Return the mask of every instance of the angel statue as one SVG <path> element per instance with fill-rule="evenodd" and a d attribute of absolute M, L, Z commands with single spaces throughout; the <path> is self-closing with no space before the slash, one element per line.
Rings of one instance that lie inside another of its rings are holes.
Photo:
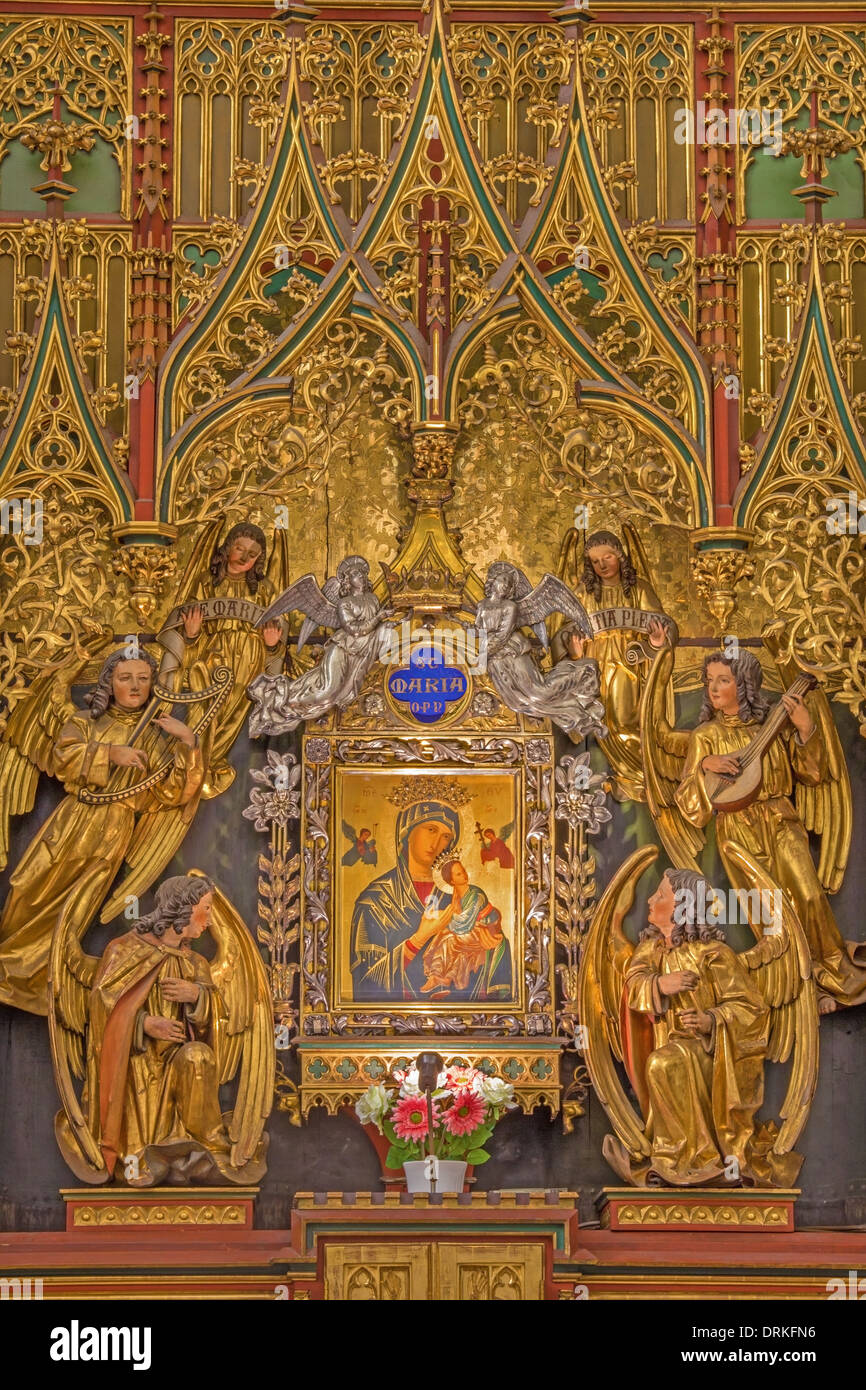
<path fill-rule="evenodd" d="M 269 559 L 265 534 L 258 526 L 246 521 L 231 527 L 221 541 L 224 517 L 206 525 L 193 550 L 177 590 L 174 606 L 157 638 L 164 652 L 159 676 L 163 685 L 196 687 L 196 664 L 206 673 L 214 664 L 229 667 L 235 682 L 214 732 L 209 771 L 201 794 L 204 800 L 222 793 L 232 785 L 236 772 L 226 761 L 249 711 L 246 689 L 255 676 L 266 671 L 276 674 L 283 669 L 286 652 L 286 627 L 277 618 L 261 622 L 262 613 L 288 582 L 287 529 L 277 528 Z"/>
<path fill-rule="evenodd" d="M 568 587 L 552 574 L 545 574 L 534 590 L 526 576 L 510 562 L 496 562 L 489 566 L 482 599 L 475 614 L 475 628 L 486 638 L 487 670 L 504 704 L 513 711 L 537 719 L 549 718 L 566 732 L 580 739 L 591 733 L 605 736 L 604 709 L 599 700 L 599 677 L 597 661 L 587 658 L 564 661 L 545 674 L 537 666 L 529 639 L 520 630 L 530 626 L 546 651 L 548 642 L 544 619 L 556 611 L 577 622 L 585 634 L 590 631 L 586 612 Z"/>
<path fill-rule="evenodd" d="M 39 771 L 49 773 L 62 783 L 68 794 L 37 832 L 14 869 L 0 923 L 0 1001 L 43 1016 L 47 1010 L 47 967 L 52 933 L 62 904 L 72 892 L 67 914 L 69 932 L 83 934 L 104 899 L 125 859 L 131 872 L 103 911 L 103 921 L 111 921 L 124 907 L 128 895 L 145 891 L 173 857 L 195 812 L 205 776 L 211 728 L 201 735 L 150 698 L 157 663 L 146 649 L 136 646 L 137 657 L 117 649 L 103 663 L 95 686 L 85 698 L 89 710 L 79 710 L 71 701 L 70 688 L 85 663 L 72 664 L 38 681 L 10 718 L 0 750 L 0 821 L 5 827 L 8 816 L 31 810 Z"/>
<path fill-rule="evenodd" d="M 719 895 L 698 872 L 668 868 L 648 902 L 647 922 L 636 947 L 623 931 L 623 921 L 634 901 L 637 881 L 659 852 L 653 845 L 634 852 L 617 872 L 596 909 L 582 958 L 578 986 L 580 1017 L 586 1029 L 586 1059 L 592 1081 L 615 1132 L 603 1142 L 603 1154 L 620 1179 L 632 1185 L 791 1187 L 803 1161 L 792 1149 L 806 1121 L 817 1078 L 818 1020 L 808 947 L 796 915 L 784 896 L 777 916 L 764 925 L 752 899 L 743 894 L 756 945 L 737 954 L 725 941 Z M 763 1102 L 765 1062 L 792 1061 L 781 1126 L 756 1118 Z M 763 894 L 773 889 L 770 879 L 741 847 L 730 845 L 730 853 Z M 638 1115 L 625 1091 L 614 1058 L 621 1063 L 640 1111 Z"/>
<path fill-rule="evenodd" d="M 840 888 L 849 851 L 851 830 L 851 792 L 844 757 L 828 703 L 820 688 L 804 693 L 815 682 L 794 664 L 777 662 L 785 693 L 772 711 L 762 691 L 763 673 L 757 658 L 747 651 L 734 658 L 719 650 L 704 659 L 702 674 L 703 700 L 697 727 L 689 733 L 671 728 L 664 712 L 662 690 L 668 679 L 672 652 L 665 648 L 656 659 L 647 681 L 641 712 L 641 738 L 649 806 L 665 849 L 675 866 L 696 869 L 705 826 L 715 817 L 716 843 L 733 889 L 754 889 L 748 870 L 730 847 L 741 846 L 790 900 L 811 950 L 820 1013 L 866 1001 L 866 943 L 844 942 L 826 895 Z M 816 872 L 809 844 L 809 830 L 822 836 L 820 862 Z M 772 655 L 777 651 L 773 629 L 764 630 L 765 645 Z"/>
<path fill-rule="evenodd" d="M 639 733 L 639 705 L 650 662 L 640 659 L 639 631 L 621 626 L 602 627 L 590 638 L 573 622 L 566 622 L 556 634 L 552 642 L 553 658 L 593 656 L 599 663 L 601 695 L 609 734 L 600 742 L 613 775 L 611 791 L 616 801 L 645 800 Z M 658 649 L 676 638 L 676 629 L 661 609 L 661 603 L 649 579 L 648 563 L 637 533 L 629 524 L 622 526 L 626 544 L 610 531 L 600 530 L 588 536 L 582 549 L 580 576 L 587 612 L 591 615 L 606 612 L 614 617 L 626 610 L 637 610 L 646 615 L 646 634 L 650 649 Z M 564 539 L 559 571 L 564 579 L 575 566 L 580 533 L 572 528 Z M 673 718 L 672 686 L 670 687 L 668 715 Z"/>
<path fill-rule="evenodd" d="M 333 629 L 319 663 L 294 680 L 284 675 L 259 675 L 247 690 L 254 705 L 248 728 L 252 738 L 293 731 L 300 723 L 321 718 L 334 708 L 343 709 L 355 699 L 375 661 L 387 659 L 393 647 L 392 627 L 387 621 L 392 612 L 381 607 L 370 584 L 368 562 L 355 554 L 344 559 L 338 567 L 336 576 L 326 581 L 321 590 L 313 574 L 305 575 L 278 597 L 263 618 L 267 623 L 294 609 L 307 615 L 298 638 L 298 653 L 317 626 Z"/>
<path fill-rule="evenodd" d="M 263 1177 L 268 1136 L 262 1132 L 272 1104 L 275 1068 L 271 998 L 265 970 L 253 940 L 229 901 L 205 875 L 196 872 L 166 879 L 157 889 L 155 910 L 141 917 L 130 931 L 111 940 L 100 959 L 84 953 L 68 912 L 73 894 L 62 909 L 52 942 L 49 1025 L 55 1077 L 62 1105 L 54 1126 L 66 1163 L 81 1180 L 95 1185 L 115 1180 L 138 1188 L 168 1183 L 253 1184 Z M 219 1089 L 241 1070 L 233 1112 L 221 1114 Z M 211 962 L 191 944 L 210 929 L 217 949 Z M 75 1081 L 84 1081 L 80 1100 Z"/>

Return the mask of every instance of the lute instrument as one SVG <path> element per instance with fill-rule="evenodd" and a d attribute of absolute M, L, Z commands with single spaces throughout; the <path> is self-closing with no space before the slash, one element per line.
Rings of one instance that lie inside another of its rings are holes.
<path fill-rule="evenodd" d="M 782 732 L 789 719 L 787 710 L 780 699 L 767 716 L 759 731 L 744 749 L 722 755 L 733 757 L 740 767 L 737 775 L 712 772 L 704 772 L 705 787 L 714 811 L 726 813 L 744 809 L 753 803 L 759 795 L 763 780 L 762 759 L 769 747 Z M 802 696 L 818 683 L 812 675 L 804 674 L 797 678 L 785 693 L 789 695 Z"/>

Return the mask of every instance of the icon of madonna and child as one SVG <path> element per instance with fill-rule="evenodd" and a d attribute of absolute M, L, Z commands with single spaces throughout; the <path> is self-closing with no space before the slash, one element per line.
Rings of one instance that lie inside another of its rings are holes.
<path fill-rule="evenodd" d="M 350 962 L 354 1002 L 488 1003 L 500 1005 L 514 1000 L 512 948 L 503 925 L 503 913 L 472 878 L 466 861 L 472 856 L 461 848 L 462 817 L 454 802 L 469 801 L 468 795 L 429 786 L 422 790 L 430 795 L 413 795 L 405 784 L 388 799 L 399 806 L 395 824 L 395 865 L 376 877 L 356 895 L 351 927 Z M 512 872 L 501 878 L 511 920 L 514 885 Z"/>

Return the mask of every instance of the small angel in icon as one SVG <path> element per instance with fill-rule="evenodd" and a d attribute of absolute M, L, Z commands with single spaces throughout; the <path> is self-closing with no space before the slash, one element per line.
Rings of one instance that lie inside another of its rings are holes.
<path fill-rule="evenodd" d="M 514 869 L 514 854 L 507 843 L 512 833 L 514 824 L 513 820 L 500 829 L 498 835 L 491 826 L 482 830 L 480 822 L 476 822 L 476 828 L 475 833 L 481 845 L 481 859 L 483 867 L 496 860 L 502 869 Z"/>
<path fill-rule="evenodd" d="M 342 823 L 342 830 L 344 835 L 350 842 L 350 847 L 344 854 L 341 861 L 343 866 L 350 867 L 361 861 L 368 866 L 376 866 L 378 861 L 378 854 L 373 833 L 369 828 L 362 828 L 356 833 L 355 829 L 344 819 Z"/>

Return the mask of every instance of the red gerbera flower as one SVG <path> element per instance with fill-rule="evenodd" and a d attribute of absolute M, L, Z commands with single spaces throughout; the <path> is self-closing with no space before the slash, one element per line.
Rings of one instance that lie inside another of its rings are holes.
<path fill-rule="evenodd" d="M 443 1115 L 443 1124 L 452 1135 L 458 1136 L 470 1133 L 484 1122 L 485 1108 L 482 1098 L 469 1090 L 463 1090 L 455 1095 L 453 1103 Z"/>
<path fill-rule="evenodd" d="M 399 1138 L 409 1140 L 420 1139 L 428 1133 L 426 1096 L 422 1095 L 417 1097 L 407 1097 L 399 1101 L 391 1116 L 395 1131 Z M 434 1125 L 439 1119 L 438 1108 L 434 1103 L 433 1110 Z"/>

